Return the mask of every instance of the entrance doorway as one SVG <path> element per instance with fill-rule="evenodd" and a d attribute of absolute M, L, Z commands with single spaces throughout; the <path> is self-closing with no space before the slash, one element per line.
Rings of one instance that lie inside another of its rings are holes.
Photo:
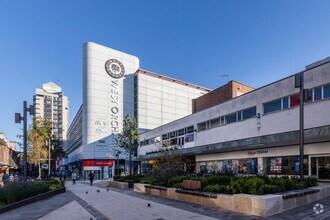
<path fill-rule="evenodd" d="M 317 157 L 312 157 L 311 160 L 311 166 L 312 176 L 314 173 L 314 175 L 316 174 L 318 180 L 321 181 L 330 181 L 330 156 L 321 156 Z"/>

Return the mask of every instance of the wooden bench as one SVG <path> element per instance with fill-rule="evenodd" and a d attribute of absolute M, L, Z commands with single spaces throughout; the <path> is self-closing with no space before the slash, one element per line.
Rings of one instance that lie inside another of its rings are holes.
<path fill-rule="evenodd" d="M 182 187 L 183 189 L 196 190 L 201 190 L 202 188 L 202 183 L 201 181 L 187 180 L 183 180 Z"/>

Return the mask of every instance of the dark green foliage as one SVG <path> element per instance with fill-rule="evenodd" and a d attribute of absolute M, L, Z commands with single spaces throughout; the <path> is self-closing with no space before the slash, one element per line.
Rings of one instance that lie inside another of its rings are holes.
<path fill-rule="evenodd" d="M 304 179 L 304 183 L 306 187 L 316 186 L 318 185 L 317 178 L 313 177 L 305 177 Z"/>
<path fill-rule="evenodd" d="M 128 176 L 120 176 L 116 175 L 115 177 L 114 175 L 114 180 L 117 181 L 122 182 L 135 183 L 139 183 L 144 179 L 147 177 L 142 175 Z"/>
<path fill-rule="evenodd" d="M 60 189 L 64 187 L 64 183 L 56 180 L 53 180 L 49 181 L 41 181 L 23 182 L 19 182 L 9 183 L 5 186 L 1 188 L 0 189 L 0 207 L 1 205 L 2 204 L 9 204 L 17 202 L 21 200 L 41 194 L 50 191 Z"/>
<path fill-rule="evenodd" d="M 261 186 L 259 190 L 259 195 L 267 194 L 271 194 L 280 192 L 280 188 L 279 187 L 275 185 L 270 185 L 266 184 L 262 186 Z"/>
<path fill-rule="evenodd" d="M 208 192 L 219 193 L 226 193 L 227 191 L 227 190 L 226 186 L 222 185 L 214 184 L 216 185 L 210 185 L 206 187 L 204 187 L 202 191 Z"/>
<path fill-rule="evenodd" d="M 176 177 L 171 177 L 168 181 L 168 186 L 175 188 L 181 188 L 176 186 L 176 185 L 181 184 L 182 187 L 182 184 L 183 180 L 187 180 L 192 178 L 188 176 L 174 176 Z"/>
<path fill-rule="evenodd" d="M 260 194 L 260 187 L 264 185 L 265 183 L 264 179 L 257 177 L 251 177 L 246 180 L 246 185 L 248 189 L 248 192 L 249 194 L 258 195 Z"/>
<path fill-rule="evenodd" d="M 182 188 L 182 183 L 176 183 L 171 186 L 174 188 Z"/>

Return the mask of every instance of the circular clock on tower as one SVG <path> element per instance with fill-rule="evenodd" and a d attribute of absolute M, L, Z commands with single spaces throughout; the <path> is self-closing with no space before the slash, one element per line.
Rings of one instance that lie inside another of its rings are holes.
<path fill-rule="evenodd" d="M 125 69 L 122 63 L 119 61 L 115 59 L 109 59 L 105 64 L 105 69 L 108 74 L 112 77 L 116 79 L 118 79 L 124 76 L 125 72 Z"/>

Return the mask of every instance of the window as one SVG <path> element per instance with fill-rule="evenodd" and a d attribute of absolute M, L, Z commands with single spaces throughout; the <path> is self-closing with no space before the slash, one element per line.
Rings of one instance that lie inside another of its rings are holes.
<path fill-rule="evenodd" d="M 184 129 L 181 129 L 177 131 L 177 135 L 179 136 L 184 135 Z"/>
<path fill-rule="evenodd" d="M 289 97 L 285 97 L 282 99 L 283 105 L 283 109 L 285 109 L 289 108 Z"/>
<path fill-rule="evenodd" d="M 185 138 L 184 143 L 185 141 L 185 143 L 194 141 L 194 134 L 188 134 L 190 135 L 186 135 Z"/>
<path fill-rule="evenodd" d="M 276 111 L 281 110 L 281 99 L 280 99 L 270 102 L 264 104 L 264 114 L 265 114 Z"/>
<path fill-rule="evenodd" d="M 198 131 L 201 131 L 206 130 L 207 126 L 206 128 L 206 122 L 201 122 L 203 123 L 199 123 L 197 126 Z"/>
<path fill-rule="evenodd" d="M 327 85 L 323 87 L 323 97 L 326 98 L 330 98 L 330 85 Z"/>
<path fill-rule="evenodd" d="M 162 136 L 162 140 L 164 140 L 168 139 L 168 134 L 163 134 Z"/>
<path fill-rule="evenodd" d="M 187 134 L 195 132 L 194 131 L 194 126 L 192 126 L 185 128 L 186 133 L 185 131 L 186 135 Z"/>
<path fill-rule="evenodd" d="M 253 108 L 246 109 L 242 111 L 242 120 L 243 120 L 257 116 L 256 115 L 256 107 L 251 107 Z"/>
<path fill-rule="evenodd" d="M 176 137 L 176 131 L 172 131 L 174 132 L 170 132 L 169 135 L 170 138 Z"/>
<path fill-rule="evenodd" d="M 220 125 L 220 118 L 215 118 L 217 119 L 212 119 L 210 122 L 210 128 L 219 127 Z"/>
<path fill-rule="evenodd" d="M 314 91 L 314 101 L 321 100 L 322 98 L 322 87 L 317 87 L 319 88 L 315 88 Z"/>
<path fill-rule="evenodd" d="M 175 145 L 177 145 L 177 138 L 172 138 L 174 139 L 170 139 L 170 146 Z"/>
<path fill-rule="evenodd" d="M 237 116 L 236 112 L 231 114 L 230 114 L 226 116 L 225 115 L 225 120 L 226 124 L 229 124 L 237 121 Z"/>
<path fill-rule="evenodd" d="M 290 97 L 290 107 L 292 107 L 296 106 L 300 104 L 300 94 L 296 94 L 291 96 Z"/>

